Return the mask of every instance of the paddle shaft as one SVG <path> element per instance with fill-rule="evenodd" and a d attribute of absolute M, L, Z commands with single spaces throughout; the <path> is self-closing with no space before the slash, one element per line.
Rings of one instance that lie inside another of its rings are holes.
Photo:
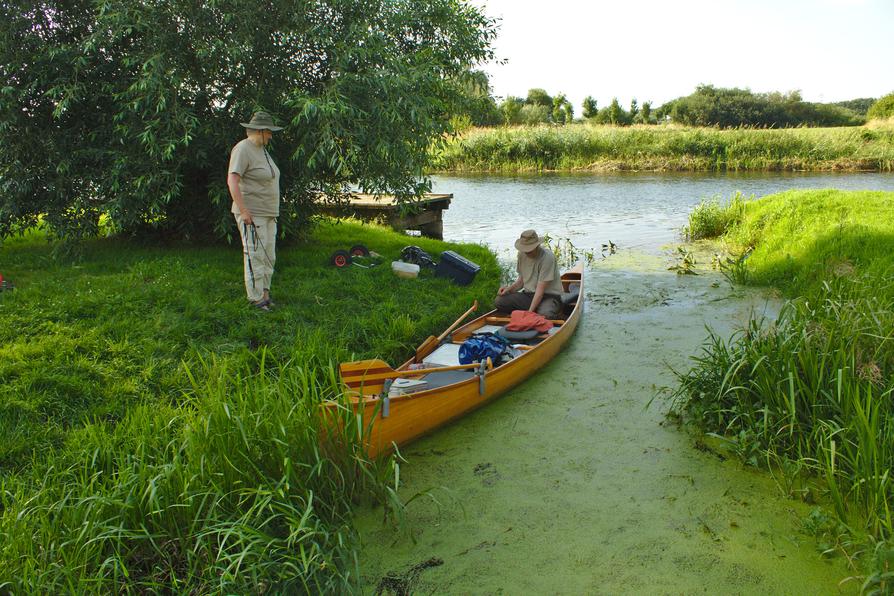
<path fill-rule="evenodd" d="M 478 303 L 476 299 L 471 308 L 461 315 L 449 328 L 438 337 L 430 336 L 417 348 L 414 358 L 417 363 L 423 357 L 435 348 L 440 345 L 443 340 L 451 333 L 473 312 L 478 308 Z"/>
<path fill-rule="evenodd" d="M 480 368 L 480 362 L 470 363 L 471 364 L 431 368 L 425 368 L 403 371 L 397 371 L 386 373 L 388 378 L 394 378 L 412 376 L 419 376 L 439 372 L 444 372 Z M 492 365 L 487 367 L 488 369 L 492 368 Z"/>
<path fill-rule="evenodd" d="M 442 341 L 451 333 L 473 312 L 477 309 L 478 305 L 478 301 L 476 299 L 471 307 L 471 308 L 462 315 L 446 330 L 439 336 L 437 338 L 439 344 Z"/>

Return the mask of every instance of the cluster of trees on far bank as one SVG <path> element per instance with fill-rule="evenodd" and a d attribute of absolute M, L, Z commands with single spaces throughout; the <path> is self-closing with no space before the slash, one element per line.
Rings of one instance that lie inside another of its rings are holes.
<path fill-rule="evenodd" d="M 574 108 L 563 92 L 552 95 L 542 88 L 531 88 L 525 98 L 509 96 L 499 102 L 489 95 L 486 75 L 477 72 L 476 110 L 468 115 L 469 123 L 480 126 L 553 124 L 561 125 L 576 122 L 617 125 L 675 123 L 691 126 L 778 128 L 806 126 L 858 126 L 873 118 L 887 118 L 894 114 L 894 93 L 880 99 L 862 98 L 833 103 L 818 103 L 804 101 L 799 91 L 757 93 L 748 89 L 716 87 L 712 85 L 699 85 L 691 95 L 672 100 L 656 108 L 649 100 L 640 104 L 635 97 L 628 106 L 622 105 L 616 97 L 606 106 L 599 106 L 597 100 L 590 95 L 584 99 L 580 118 L 575 118 Z"/>
<path fill-rule="evenodd" d="M 851 126 L 863 124 L 866 118 L 853 109 L 839 105 L 805 102 L 798 91 L 762 93 L 754 93 L 746 89 L 732 88 L 719 88 L 709 85 L 701 85 L 691 95 L 673 100 L 660 107 L 659 114 L 684 125 L 732 127 L 742 126 L 765 127 L 818 126 Z"/>

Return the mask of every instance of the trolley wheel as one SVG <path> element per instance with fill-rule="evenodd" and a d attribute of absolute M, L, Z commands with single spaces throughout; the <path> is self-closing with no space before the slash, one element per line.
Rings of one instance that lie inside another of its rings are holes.
<path fill-rule="evenodd" d="M 370 255 L 370 251 L 364 244 L 358 244 L 351 247 L 350 252 L 351 256 L 361 256 L 365 257 Z"/>
<path fill-rule="evenodd" d="M 351 255 L 348 251 L 342 250 L 337 250 L 331 255 L 330 260 L 330 264 L 331 264 L 338 268 L 342 268 L 346 267 L 351 264 Z"/>

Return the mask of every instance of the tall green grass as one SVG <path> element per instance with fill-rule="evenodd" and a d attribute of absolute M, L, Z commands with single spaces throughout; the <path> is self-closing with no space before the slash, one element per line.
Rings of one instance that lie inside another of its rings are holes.
<path fill-rule="evenodd" d="M 73 433 L 74 447 L 52 455 L 53 464 L 37 482 L 3 482 L 0 527 L 3 589 L 16 593 L 92 593 L 161 591 L 211 593 L 269 591 L 276 592 L 339 593 L 351 589 L 357 578 L 349 513 L 355 498 L 382 498 L 384 477 L 377 465 L 365 460 L 357 449 L 320 449 L 320 422 L 314 407 L 324 398 L 337 398 L 339 389 L 335 373 L 323 384 L 314 370 L 321 365 L 295 352 L 296 361 L 268 368 L 263 349 L 251 365 L 214 358 L 190 371 L 195 382 L 180 404 L 164 406 L 140 404 L 118 424 L 97 421 Z M 346 412 L 342 417 L 346 435 L 357 435 L 355 417 Z"/>
<path fill-rule="evenodd" d="M 683 235 L 687 241 L 711 238 L 715 238 L 727 232 L 731 226 L 740 221 L 744 213 L 746 198 L 738 192 L 727 201 L 723 201 L 719 196 L 703 201 L 693 209 L 688 218 L 688 222 L 683 229 Z"/>
<path fill-rule="evenodd" d="M 369 462 L 359 445 L 362 431 L 349 408 L 341 408 L 338 436 L 323 435 L 316 405 L 323 399 L 340 399 L 336 368 L 340 360 L 378 356 L 396 362 L 435 329 L 443 328 L 475 299 L 487 300 L 499 277 L 499 266 L 487 249 L 396 235 L 380 228 L 346 223 L 322 225 L 308 245 L 280 247 L 272 291 L 279 306 L 269 314 L 250 307 L 243 296 L 240 248 L 145 245 L 110 238 L 89 243 L 80 262 L 65 264 L 55 260 L 40 235 L 6 242 L 0 249 L 2 271 L 18 288 L 0 295 L 0 422 L 0 476 L 0 593 L 176 593 L 343 593 L 358 588 L 351 511 L 356 501 L 373 499 L 396 507 L 394 461 Z M 405 244 L 420 244 L 433 255 L 450 246 L 483 266 L 473 285 L 462 288 L 428 275 L 404 282 L 395 278 L 388 267 L 335 269 L 327 264 L 332 251 L 359 243 L 394 259 Z"/>
<path fill-rule="evenodd" d="M 746 203 L 742 212 L 731 218 L 721 237 L 738 250 L 753 249 L 744 264 L 751 283 L 776 285 L 792 297 L 774 322 L 753 321 L 728 339 L 712 334 L 690 370 L 678 373 L 679 386 L 674 393 L 674 409 L 710 432 L 724 437 L 754 463 L 764 459 L 822 480 L 819 484 L 841 521 L 884 543 L 894 539 L 894 490 L 890 474 L 894 463 L 894 241 L 894 192 L 790 191 Z M 892 586 L 879 580 L 884 569 L 877 569 L 867 582 L 888 591 Z"/>
<path fill-rule="evenodd" d="M 558 127 L 553 126 L 475 129 L 452 141 L 435 156 L 435 168 L 441 171 L 642 170 L 713 171 L 774 170 L 860 170 L 891 171 L 894 167 L 894 128 L 880 126 L 866 127 L 785 129 L 726 129 L 655 126 L 616 127 L 577 124 Z"/>

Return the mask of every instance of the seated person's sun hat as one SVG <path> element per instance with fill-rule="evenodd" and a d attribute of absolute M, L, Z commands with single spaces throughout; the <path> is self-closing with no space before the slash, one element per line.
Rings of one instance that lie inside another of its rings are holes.
<path fill-rule="evenodd" d="M 520 238 L 515 241 L 515 248 L 522 252 L 529 252 L 540 246 L 541 240 L 536 231 L 532 229 L 522 231 Z"/>
<path fill-rule="evenodd" d="M 239 124 L 245 128 L 255 130 L 261 130 L 280 131 L 284 129 L 282 127 L 274 125 L 273 117 L 268 113 L 264 111 L 259 111 L 254 114 L 249 123 L 241 123 Z"/>

